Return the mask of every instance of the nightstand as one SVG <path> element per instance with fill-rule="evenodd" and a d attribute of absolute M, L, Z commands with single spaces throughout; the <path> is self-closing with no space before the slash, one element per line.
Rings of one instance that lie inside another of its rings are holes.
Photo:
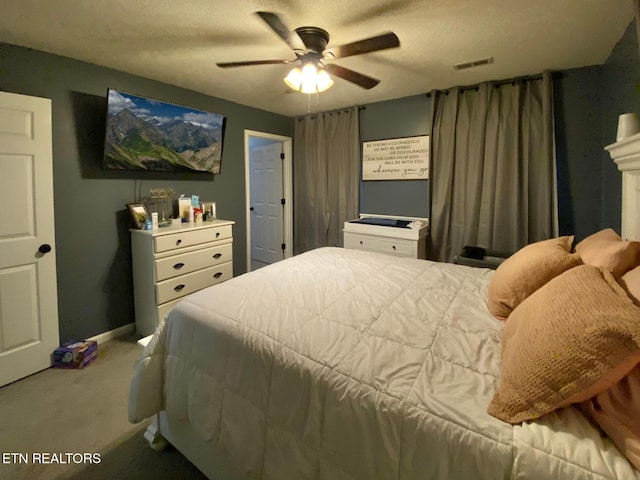
<path fill-rule="evenodd" d="M 426 259 L 427 247 L 427 239 L 429 228 L 428 219 L 411 217 L 394 217 L 378 215 L 361 214 L 359 219 L 349 221 L 344 223 L 344 248 L 348 248 L 372 251 L 398 256 Z"/>

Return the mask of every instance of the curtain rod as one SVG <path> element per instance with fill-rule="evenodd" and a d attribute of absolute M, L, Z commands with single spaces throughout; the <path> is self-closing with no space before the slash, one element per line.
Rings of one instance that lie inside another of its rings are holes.
<path fill-rule="evenodd" d="M 495 88 L 497 88 L 501 86 L 510 84 L 514 85 L 518 82 L 535 80 L 539 80 L 543 78 L 543 74 L 538 74 L 536 75 L 517 77 L 498 81 L 494 81 L 482 82 L 485 83 L 492 83 Z M 473 90 L 478 91 L 480 84 L 468 86 L 459 87 L 460 91 L 464 91 Z M 448 94 L 450 90 L 449 88 L 442 90 L 437 90 L 442 93 Z M 428 98 L 432 96 L 432 91 L 425 94 Z"/>
<path fill-rule="evenodd" d="M 348 108 L 338 109 L 334 110 L 325 112 L 319 112 L 316 114 L 310 116 L 309 118 L 313 119 L 317 118 L 317 115 L 321 113 L 324 114 L 329 114 L 345 112 L 351 111 L 350 110 L 355 107 L 352 107 Z M 366 106 L 359 106 L 357 107 L 358 111 L 365 110 L 366 110 Z M 301 117 L 296 117 L 298 121 L 300 121 L 308 117 L 306 116 L 299 116 Z"/>

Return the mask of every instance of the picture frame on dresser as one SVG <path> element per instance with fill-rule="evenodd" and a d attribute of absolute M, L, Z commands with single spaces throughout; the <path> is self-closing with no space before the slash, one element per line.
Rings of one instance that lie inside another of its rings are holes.
<path fill-rule="evenodd" d="M 203 202 L 202 204 L 204 216 L 204 220 L 207 221 L 211 221 L 217 218 L 216 207 L 216 202 Z"/>
<path fill-rule="evenodd" d="M 129 211 L 131 217 L 131 221 L 133 228 L 142 229 L 142 228 L 147 220 L 151 220 L 151 215 L 145 203 L 127 203 L 126 205 Z"/>

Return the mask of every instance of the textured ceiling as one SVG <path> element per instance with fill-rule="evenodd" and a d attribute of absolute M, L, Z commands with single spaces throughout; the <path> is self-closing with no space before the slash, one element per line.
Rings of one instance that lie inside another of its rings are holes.
<path fill-rule="evenodd" d="M 441 88 L 540 73 L 544 70 L 560 70 L 603 63 L 633 18 L 632 0 L 400 0 L 384 2 L 360 0 L 47 0 L 0 0 L 0 41 L 45 51 L 127 72 L 269 111 L 291 116 L 304 114 L 308 111 L 324 111 L 418 94 Z M 380 79 L 381 83 L 369 91 L 337 78 L 333 87 L 316 98 L 289 91 L 282 80 L 291 67 L 287 65 L 254 66 L 231 69 L 217 68 L 216 62 L 295 58 L 288 46 L 253 13 L 259 10 L 277 12 L 289 28 L 311 25 L 323 28 L 331 34 L 329 47 L 348 43 L 388 31 L 396 32 L 401 42 L 400 48 L 335 60 L 337 64 Z M 457 72 L 452 65 L 493 56 L 495 63 Z"/>

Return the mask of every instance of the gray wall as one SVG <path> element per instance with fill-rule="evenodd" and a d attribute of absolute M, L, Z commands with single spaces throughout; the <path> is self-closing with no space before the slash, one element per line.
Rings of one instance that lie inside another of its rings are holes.
<path fill-rule="evenodd" d="M 554 77 L 554 109 L 556 125 L 556 155 L 558 174 L 558 199 L 559 229 L 561 235 L 575 235 L 579 238 L 583 238 L 599 229 L 601 212 L 601 192 L 602 167 L 600 156 L 603 147 L 602 138 L 602 100 L 600 95 L 601 81 L 601 66 L 564 71 Z"/>
<path fill-rule="evenodd" d="M 640 113 L 640 98 L 638 94 L 638 83 L 640 79 L 640 60 L 635 25 L 632 21 L 604 65 L 565 71 L 555 76 L 554 85 L 559 195 L 559 210 L 560 230 L 562 234 L 575 234 L 577 241 L 600 229 L 610 227 L 620 232 L 621 204 L 621 174 L 603 147 L 615 142 L 618 114 L 630 112 Z"/>
<path fill-rule="evenodd" d="M 234 274 L 246 272 L 245 213 L 244 130 L 248 129 L 293 137 L 293 119 L 226 101 L 139 77 L 46 53 L 0 43 L 0 90 L 52 99 L 54 189 L 59 315 L 61 340 L 91 336 L 134 322 L 128 214 L 124 205 L 135 199 L 140 191 L 146 195 L 150 187 L 172 187 L 178 193 L 199 195 L 202 200 L 217 201 L 218 218 L 234 220 Z M 109 87 L 130 93 L 226 115 L 227 121 L 220 175 L 193 173 L 180 174 L 103 171 L 101 167 L 106 113 L 106 94 Z"/>
<path fill-rule="evenodd" d="M 607 152 L 603 150 L 604 146 L 614 143 L 616 139 L 618 116 L 623 113 L 634 112 L 640 114 L 640 95 L 638 89 L 640 78 L 640 59 L 635 22 L 632 22 L 606 62 L 602 69 L 602 113 L 603 124 L 600 157 L 602 165 L 602 181 L 601 202 L 602 206 L 600 224 L 600 228 L 612 227 L 620 233 L 621 215 L 621 174 Z"/>
<path fill-rule="evenodd" d="M 366 105 L 365 109 L 360 110 L 360 130 L 361 142 L 411 136 L 426 135 L 430 134 L 430 114 L 431 104 L 430 99 L 425 95 L 419 95 Z M 360 213 L 423 217 L 429 217 L 429 180 L 399 180 L 397 181 L 361 181 L 360 198 Z"/>

